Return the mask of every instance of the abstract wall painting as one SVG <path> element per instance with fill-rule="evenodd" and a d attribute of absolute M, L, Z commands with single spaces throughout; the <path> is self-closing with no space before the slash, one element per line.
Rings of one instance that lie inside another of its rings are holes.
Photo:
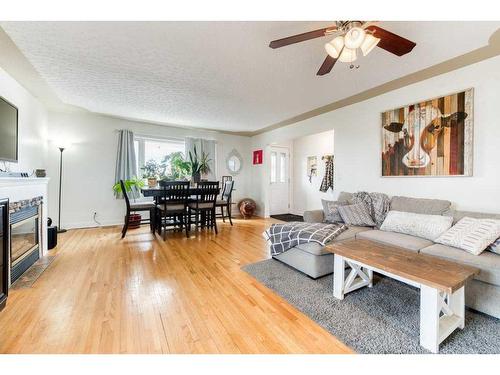
<path fill-rule="evenodd" d="M 464 91 L 392 110 L 382 113 L 382 176 L 472 176 L 473 156 L 473 88 Z"/>

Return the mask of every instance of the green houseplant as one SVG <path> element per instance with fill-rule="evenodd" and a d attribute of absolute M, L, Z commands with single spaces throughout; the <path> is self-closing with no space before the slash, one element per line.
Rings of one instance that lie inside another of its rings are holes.
<path fill-rule="evenodd" d="M 134 176 L 132 179 L 124 180 L 124 183 L 126 191 L 129 192 L 133 191 L 135 188 L 138 192 L 145 185 L 144 181 Z M 123 193 L 120 182 L 118 180 L 113 187 L 113 191 L 114 191 L 116 196 L 117 194 Z"/>
<path fill-rule="evenodd" d="M 208 153 L 202 152 L 201 156 L 198 156 L 197 148 L 195 146 L 193 152 L 189 151 L 189 162 L 191 175 L 194 182 L 199 182 L 201 178 L 201 174 L 207 175 L 206 174 L 210 173 L 210 168 L 209 164 L 211 160 L 208 156 Z"/>
<path fill-rule="evenodd" d="M 125 190 L 128 192 L 136 191 L 138 192 L 145 184 L 143 179 L 140 179 L 134 176 L 132 179 L 128 179 L 123 181 L 124 182 Z M 131 213 L 128 218 L 129 227 L 130 229 L 139 227 L 141 220 L 141 214 L 137 213 Z M 113 190 L 117 199 L 121 193 L 123 193 L 121 185 L 119 181 L 113 185 Z M 131 194 L 135 202 L 136 194 Z"/>
<path fill-rule="evenodd" d="M 146 178 L 148 181 L 148 186 L 150 187 L 154 187 L 157 185 L 158 179 L 164 172 L 164 165 L 160 164 L 156 161 L 153 159 L 149 159 L 143 167 L 141 167 L 141 170 L 143 170 L 143 178 Z"/>
<path fill-rule="evenodd" d="M 174 181 L 177 180 L 183 180 L 187 179 L 190 175 L 190 162 L 186 161 L 182 152 L 175 152 L 165 156 L 162 162 L 167 168 L 165 179 Z"/>

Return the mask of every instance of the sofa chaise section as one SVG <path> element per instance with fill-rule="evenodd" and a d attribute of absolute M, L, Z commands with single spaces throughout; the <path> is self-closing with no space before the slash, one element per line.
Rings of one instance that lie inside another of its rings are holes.
<path fill-rule="evenodd" d="M 304 273 L 313 278 L 318 278 L 324 276 L 333 272 L 333 256 L 330 252 L 326 251 L 324 247 L 317 243 L 308 243 L 304 244 L 300 244 L 293 248 L 278 255 L 273 257 L 278 260 Z M 354 238 L 358 233 L 372 230 L 368 227 L 361 227 L 353 226 L 339 235 L 336 239 L 332 241 L 333 243 L 344 240 Z M 321 223 L 323 213 L 321 210 Z"/>

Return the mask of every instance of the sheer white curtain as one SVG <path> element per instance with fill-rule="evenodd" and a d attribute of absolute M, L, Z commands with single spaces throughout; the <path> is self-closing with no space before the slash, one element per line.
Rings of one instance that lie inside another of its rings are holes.
<path fill-rule="evenodd" d="M 209 164 L 210 168 L 210 172 L 208 176 L 208 180 L 213 181 L 217 180 L 216 173 L 217 175 L 216 166 L 217 164 L 216 159 L 217 155 L 216 150 L 216 144 L 217 144 L 215 140 L 210 140 L 199 138 L 186 137 L 185 142 L 186 158 L 189 158 L 189 152 L 194 153 L 195 146 L 199 157 L 203 152 L 207 154 L 210 160 Z"/>

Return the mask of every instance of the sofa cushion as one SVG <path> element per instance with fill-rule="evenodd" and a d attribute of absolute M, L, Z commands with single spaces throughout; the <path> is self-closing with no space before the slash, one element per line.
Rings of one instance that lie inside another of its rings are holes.
<path fill-rule="evenodd" d="M 444 200 L 432 199 L 416 198 L 400 196 L 394 196 L 391 200 L 391 210 L 406 212 L 410 212 L 424 214 L 437 215 L 441 215 L 449 209 L 451 202 Z"/>
<path fill-rule="evenodd" d="M 338 197 L 337 200 L 339 202 L 343 202 L 352 203 L 352 199 L 353 195 L 352 193 L 341 191 L 343 192 L 340 192 Z"/>
<path fill-rule="evenodd" d="M 314 242 L 308 242 L 310 243 L 305 243 L 295 246 L 295 248 L 297 248 L 301 250 L 309 253 L 313 255 L 321 255 L 329 253 L 328 251 L 324 250 L 324 248 L 321 244 Z"/>
<path fill-rule="evenodd" d="M 349 239 L 355 238 L 356 234 L 365 231 L 373 230 L 371 228 L 367 227 L 354 226 L 350 226 L 347 230 L 343 232 L 330 243 L 333 243 Z M 308 243 L 300 244 L 295 247 L 299 249 L 307 252 L 314 255 L 320 255 L 329 254 L 330 252 L 325 250 L 325 248 L 319 244 L 314 242 L 310 242 Z"/>
<path fill-rule="evenodd" d="M 420 214 L 408 212 L 394 211 L 390 210 L 380 228 L 381 230 L 406 234 L 428 239 L 432 241 L 436 240 L 439 236 L 448 230 L 452 224 L 452 218 L 448 216 Z"/>
<path fill-rule="evenodd" d="M 321 201 L 322 203 L 324 215 L 324 222 L 329 223 L 343 222 L 338 210 L 338 206 L 345 205 L 349 204 L 347 202 L 331 201 L 322 199 Z"/>
<path fill-rule="evenodd" d="M 370 227 L 360 226 L 349 226 L 348 230 L 347 230 L 343 232 L 332 241 L 333 242 L 337 242 L 355 238 L 357 234 L 363 232 L 367 231 L 371 231 L 374 229 Z"/>
<path fill-rule="evenodd" d="M 313 223 L 322 223 L 324 220 L 324 214 L 323 210 L 310 210 L 308 211 L 304 211 L 303 216 L 304 222 Z"/>
<path fill-rule="evenodd" d="M 478 212 L 466 211 L 452 210 L 448 210 L 442 215 L 448 216 L 452 216 L 453 218 L 453 222 L 454 224 L 458 222 L 460 220 L 465 217 L 470 217 L 480 219 L 489 219 L 500 220 L 500 214 L 495 214 Z"/>
<path fill-rule="evenodd" d="M 374 222 L 368 209 L 364 203 L 355 203 L 357 204 L 346 205 L 342 205 L 337 207 L 339 213 L 342 219 L 347 225 L 360 226 L 368 226 L 372 227 L 376 226 L 375 222 Z"/>
<path fill-rule="evenodd" d="M 486 219 L 477 219 L 475 218 L 465 217 L 434 241 L 444 245 L 460 248 L 474 255 L 478 255 L 482 252 L 500 236 L 500 220 Z"/>
<path fill-rule="evenodd" d="M 361 232 L 356 235 L 356 238 L 360 238 L 370 240 L 381 243 L 395 246 L 399 247 L 416 252 L 423 248 L 427 247 L 433 244 L 433 242 L 429 240 L 417 237 L 399 233 L 383 231 L 379 230 L 373 230 Z"/>
<path fill-rule="evenodd" d="M 498 286 L 500 286 L 500 256 L 490 252 L 484 252 L 479 255 L 473 255 L 460 249 L 453 247 L 440 244 L 435 244 L 425 248 L 420 251 L 421 253 L 435 256 L 459 263 L 476 267 L 482 271 L 479 274 L 475 276 L 475 279 Z"/>
<path fill-rule="evenodd" d="M 486 249 L 488 250 L 499 255 L 500 255 L 500 238 L 498 238 Z"/>

